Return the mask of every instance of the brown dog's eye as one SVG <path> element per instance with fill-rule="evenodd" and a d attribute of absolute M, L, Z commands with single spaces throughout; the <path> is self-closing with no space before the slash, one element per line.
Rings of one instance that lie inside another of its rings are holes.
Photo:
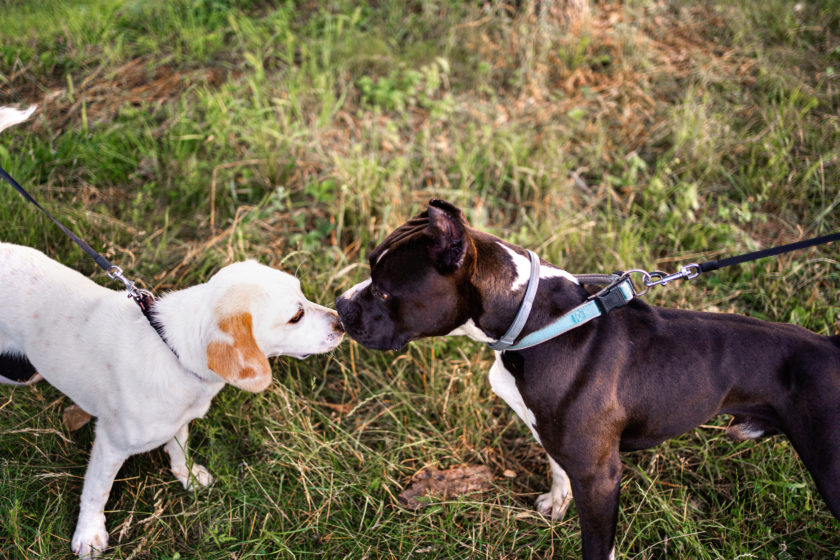
<path fill-rule="evenodd" d="M 304 315 L 304 311 L 303 309 L 299 309 L 298 311 L 288 322 L 292 324 L 297 323 L 302 319 Z"/>
<path fill-rule="evenodd" d="M 390 297 L 387 293 L 380 291 L 373 283 L 370 287 L 370 291 L 373 296 L 380 300 L 385 301 Z"/>

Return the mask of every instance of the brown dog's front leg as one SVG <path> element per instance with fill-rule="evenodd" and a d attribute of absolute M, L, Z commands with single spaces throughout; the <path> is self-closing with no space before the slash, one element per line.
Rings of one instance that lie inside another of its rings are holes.
<path fill-rule="evenodd" d="M 573 491 L 579 515 L 582 537 L 584 560 L 614 560 L 615 556 L 614 541 L 617 521 L 619 492 L 621 475 L 621 464 L 617 451 L 601 464 L 587 466 L 583 472 L 569 472 Z"/>

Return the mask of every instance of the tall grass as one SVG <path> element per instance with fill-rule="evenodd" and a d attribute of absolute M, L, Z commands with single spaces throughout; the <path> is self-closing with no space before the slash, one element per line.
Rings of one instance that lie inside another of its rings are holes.
<path fill-rule="evenodd" d="M 838 2 L 598 2 L 581 25 L 572 28 L 555 12 L 536 14 L 533 3 L 416 2 L 320 3 L 195 0 L 164 2 L 90 0 L 74 2 L 8 2 L 0 14 L 0 104 L 40 104 L 35 121 L 0 136 L 0 163 L 84 238 L 149 287 L 161 292 L 201 281 L 226 262 L 251 257 L 298 274 L 309 297 L 326 304 L 367 274 L 366 253 L 435 195 L 461 205 L 472 224 L 530 248 L 572 272 L 600 272 L 633 267 L 673 269 L 682 264 L 840 230 L 840 77 Z M 256 397 L 225 389 L 192 431 L 194 455 L 217 476 L 212 489 L 188 494 L 170 477 L 160 451 L 134 457 L 124 465 L 107 505 L 114 558 L 562 558 L 580 555 L 579 528 L 574 506 L 561 524 L 536 515 L 532 502 L 548 485 L 545 457 L 526 429 L 487 386 L 491 352 L 468 340 L 442 339 L 413 343 L 402 353 L 374 353 L 348 341 L 331 356 L 276 361 L 273 388 Z M 833 558 L 840 544 L 838 528 L 788 442 L 781 437 L 739 444 L 725 439 L 720 419 L 654 449 L 626 455 L 617 543 L 625 558 Z M 67 558 L 92 431 L 68 432 L 60 424 L 67 397 L 45 385 L 0 393 L 0 557 Z M 648 295 L 652 303 L 741 313 L 800 324 L 822 333 L 838 333 L 838 248 L 830 246 L 730 269 Z M 1 240 L 31 245 L 103 283 L 109 282 L 81 252 L 10 189 L 2 188 Z M 417 512 L 402 509 L 396 497 L 418 468 L 486 463 L 497 476 L 490 492 L 441 501 Z"/>

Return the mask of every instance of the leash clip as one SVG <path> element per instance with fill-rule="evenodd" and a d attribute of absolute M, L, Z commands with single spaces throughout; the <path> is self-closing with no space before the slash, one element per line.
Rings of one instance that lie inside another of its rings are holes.
<path fill-rule="evenodd" d="M 668 275 L 661 271 L 654 271 L 648 274 L 648 277 L 645 282 L 645 286 L 649 288 L 655 286 L 665 286 L 674 280 L 685 279 L 690 280 L 699 276 L 700 272 L 699 264 L 692 263 L 681 267 L 678 272 Z"/>
<path fill-rule="evenodd" d="M 130 280 L 125 277 L 121 268 L 113 264 L 106 272 L 109 278 L 120 280 L 124 285 L 127 292 L 127 296 L 135 301 L 144 313 L 146 313 L 150 305 L 154 302 L 155 298 L 153 294 L 148 290 L 142 289 L 137 287 L 135 282 Z"/>
<path fill-rule="evenodd" d="M 699 263 L 691 263 L 681 267 L 679 271 L 670 275 L 665 272 L 657 270 L 650 272 L 640 269 L 633 269 L 625 272 L 623 276 L 628 276 L 635 273 L 641 275 L 642 284 L 644 285 L 644 289 L 635 293 L 637 297 L 645 295 L 651 287 L 660 286 L 664 286 L 676 280 L 683 279 L 691 280 L 697 277 L 701 272 Z"/>

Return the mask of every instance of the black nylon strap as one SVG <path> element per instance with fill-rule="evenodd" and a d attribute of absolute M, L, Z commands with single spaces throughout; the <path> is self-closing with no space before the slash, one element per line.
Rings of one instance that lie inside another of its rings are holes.
<path fill-rule="evenodd" d="M 136 290 L 133 282 L 129 283 L 120 272 L 118 276 L 112 276 L 112 271 L 119 269 L 111 264 L 105 257 L 100 254 L 66 227 L 62 223 L 43 207 L 10 175 L 0 165 L 0 176 L 22 195 L 25 199 L 33 204 L 46 215 L 69 237 L 103 269 L 111 278 L 117 278 L 126 283 L 126 287 L 129 292 L 129 296 L 136 302 L 143 314 L 161 338 L 169 345 L 163 334 L 162 326 L 155 318 L 153 314 L 154 297 L 150 292 L 143 290 Z M 177 352 L 170 346 L 171 351 L 177 356 Z"/>
<path fill-rule="evenodd" d="M 22 195 L 25 199 L 33 204 L 45 214 L 69 237 L 84 251 L 106 272 L 110 272 L 113 268 L 110 262 L 67 228 L 49 212 L 44 208 L 12 177 L 0 166 L 0 176 Z"/>
<path fill-rule="evenodd" d="M 707 272 L 734 265 L 805 248 L 840 240 L 840 231 L 832 234 L 758 251 L 724 259 L 708 261 L 698 265 L 700 272 Z"/>

